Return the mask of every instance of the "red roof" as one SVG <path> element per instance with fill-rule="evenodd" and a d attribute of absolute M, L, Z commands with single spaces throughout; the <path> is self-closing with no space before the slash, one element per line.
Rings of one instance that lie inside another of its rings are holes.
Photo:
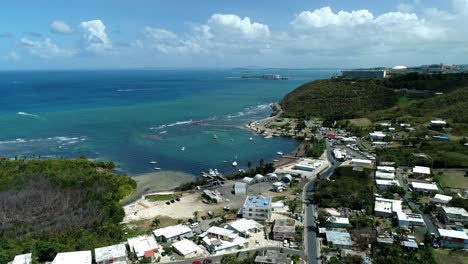
<path fill-rule="evenodd" d="M 147 258 L 155 256 L 154 255 L 154 251 L 150 250 L 149 251 L 145 251 L 144 256 L 145 257 Z"/>
<path fill-rule="evenodd" d="M 336 134 L 330 133 L 325 136 L 325 137 L 329 139 L 334 138 L 336 138 Z"/>

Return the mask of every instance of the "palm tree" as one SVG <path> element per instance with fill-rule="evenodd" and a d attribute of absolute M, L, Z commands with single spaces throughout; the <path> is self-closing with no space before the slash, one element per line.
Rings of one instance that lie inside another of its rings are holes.
<path fill-rule="evenodd" d="M 155 229 L 159 229 L 158 228 L 160 225 L 160 220 L 159 218 L 155 218 L 155 220 L 154 218 L 151 224 L 151 227 Z"/>
<path fill-rule="evenodd" d="M 199 214 L 199 212 L 198 211 L 194 211 L 193 214 L 195 223 L 196 222 L 197 222 Z"/>

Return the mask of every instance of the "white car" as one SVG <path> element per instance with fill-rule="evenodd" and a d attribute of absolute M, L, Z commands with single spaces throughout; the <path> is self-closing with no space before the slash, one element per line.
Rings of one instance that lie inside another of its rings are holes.
<path fill-rule="evenodd" d="M 190 226 L 191 228 L 195 228 L 199 226 L 199 223 L 195 222 L 196 223 L 192 223 Z"/>
<path fill-rule="evenodd" d="M 288 241 L 286 240 L 284 240 L 283 245 L 283 247 L 288 247 L 289 245 Z"/>

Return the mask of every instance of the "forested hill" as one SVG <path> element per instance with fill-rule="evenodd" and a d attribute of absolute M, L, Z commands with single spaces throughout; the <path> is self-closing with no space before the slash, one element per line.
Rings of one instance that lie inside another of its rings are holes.
<path fill-rule="evenodd" d="M 314 81 L 303 85 L 285 96 L 281 103 L 286 117 L 296 117 L 300 118 L 319 117 L 327 119 L 342 119 L 362 117 L 366 117 L 377 110 L 381 110 L 399 106 L 402 101 L 409 102 L 423 101 L 435 96 L 435 93 L 441 92 L 447 95 L 468 86 L 468 73 L 454 74 L 436 74 L 432 75 L 411 73 L 413 74 L 400 75 L 386 79 L 350 79 L 342 78 Z M 442 108 L 451 106 L 450 100 L 440 100 L 438 107 Z M 445 116 L 451 118 L 452 114 L 447 112 Z M 463 107 L 461 104 L 468 104 L 462 102 L 456 108 Z"/>
<path fill-rule="evenodd" d="M 40 262 L 51 261 L 57 252 L 91 249 L 120 242 L 124 232 L 119 224 L 123 218 L 124 212 L 119 202 L 123 198 L 132 192 L 136 186 L 136 182 L 128 176 L 113 174 L 114 164 L 109 162 L 94 162 L 84 159 L 44 160 L 12 160 L 0 159 L 0 263 L 6 263 L 12 260 L 15 255 L 32 252 Z"/>

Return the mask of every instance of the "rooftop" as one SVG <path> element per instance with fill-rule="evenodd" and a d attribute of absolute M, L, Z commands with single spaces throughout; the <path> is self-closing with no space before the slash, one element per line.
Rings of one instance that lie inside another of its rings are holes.
<path fill-rule="evenodd" d="M 352 246 L 353 243 L 352 242 L 350 234 L 346 232 L 332 231 L 327 230 L 326 233 L 326 237 L 327 241 L 333 243 L 333 245 Z"/>
<path fill-rule="evenodd" d="M 125 244 L 116 244 L 118 245 L 114 245 L 98 248 L 95 249 L 95 258 L 96 262 L 99 262 L 118 258 L 125 257 L 127 256 L 127 252 Z"/>
<path fill-rule="evenodd" d="M 331 217 L 330 220 L 331 223 L 336 224 L 349 225 L 349 219 L 346 217 Z"/>
<path fill-rule="evenodd" d="M 453 199 L 451 196 L 444 195 L 440 194 L 437 194 L 431 199 L 436 202 L 440 201 L 441 202 L 445 202 L 447 203 Z"/>
<path fill-rule="evenodd" d="M 395 174 L 390 172 L 387 172 L 377 171 L 375 177 L 381 179 L 388 179 L 393 180 L 395 178 Z"/>
<path fill-rule="evenodd" d="M 215 226 L 212 226 L 204 233 L 209 234 L 213 234 L 219 236 L 227 237 L 233 239 L 237 237 L 237 236 L 234 232 L 234 231 L 227 229 Z"/>
<path fill-rule="evenodd" d="M 276 219 L 274 223 L 273 232 L 295 232 L 295 221 L 292 219 Z"/>
<path fill-rule="evenodd" d="M 248 208 L 253 207 L 258 208 L 262 208 L 266 209 L 270 207 L 271 207 L 271 197 L 259 196 L 247 196 L 246 201 L 245 199 L 244 207 Z"/>
<path fill-rule="evenodd" d="M 202 249 L 193 242 L 187 239 L 182 239 L 184 240 L 178 241 L 172 244 L 173 247 L 184 256 L 190 254 L 202 251 Z"/>
<path fill-rule="evenodd" d="M 235 188 L 246 188 L 247 184 L 244 182 L 236 182 L 235 184 Z"/>
<path fill-rule="evenodd" d="M 464 208 L 454 207 L 450 207 L 442 206 L 442 210 L 447 214 L 459 215 L 463 217 L 468 217 L 468 213 Z"/>
<path fill-rule="evenodd" d="M 157 229 L 153 231 L 153 234 L 157 237 L 163 236 L 168 239 L 171 238 L 179 236 L 183 234 L 184 234 L 192 232 L 192 229 L 186 225 L 179 224 L 181 225 L 170 226 L 163 228 Z"/>
<path fill-rule="evenodd" d="M 74 252 L 58 253 L 52 262 L 52 264 L 91 264 L 92 262 L 92 255 L 91 251 L 78 251 Z"/>
<path fill-rule="evenodd" d="M 394 180 L 384 180 L 376 179 L 376 184 L 379 185 L 392 185 L 399 186 L 399 185 L 398 181 Z"/>
<path fill-rule="evenodd" d="M 424 219 L 423 219 L 422 215 L 418 214 L 410 213 L 397 212 L 397 214 L 398 220 L 402 221 L 406 221 L 415 222 L 424 223 Z"/>
<path fill-rule="evenodd" d="M 158 249 L 159 247 L 154 236 L 150 235 L 144 235 L 136 237 L 127 239 L 130 249 L 134 251 L 138 258 L 139 257 L 150 257 L 154 255 L 154 253 L 150 253 Z"/>
<path fill-rule="evenodd" d="M 461 239 L 468 240 L 468 236 L 465 232 L 461 231 L 452 230 L 444 229 L 438 229 L 438 231 L 441 237 L 445 237 Z"/>
<path fill-rule="evenodd" d="M 412 240 L 405 240 L 407 241 L 403 241 L 402 244 L 404 247 L 411 248 L 416 248 L 417 250 L 418 246 L 418 245 L 416 241 Z"/>
<path fill-rule="evenodd" d="M 389 166 L 377 166 L 377 171 L 388 172 L 395 172 L 395 167 Z"/>
<path fill-rule="evenodd" d="M 416 182 L 412 182 L 411 184 L 413 188 L 418 189 L 431 190 L 438 191 L 438 188 L 436 184 L 434 183 L 426 183 Z"/>
<path fill-rule="evenodd" d="M 432 173 L 431 172 L 429 167 L 419 166 L 415 166 L 413 169 L 413 173 L 428 174 Z"/>
<path fill-rule="evenodd" d="M 218 251 L 230 248 L 235 247 L 241 246 L 248 242 L 248 240 L 242 237 L 237 237 L 232 241 L 227 241 L 216 239 L 212 239 L 208 237 L 203 237 L 203 242 L 210 246 L 214 246 L 215 250 Z"/>
<path fill-rule="evenodd" d="M 228 223 L 228 227 L 229 225 L 230 227 L 238 232 L 243 233 L 250 231 L 248 230 L 256 229 L 260 230 L 264 227 L 263 226 L 254 220 L 250 219 L 241 218 L 230 223 Z"/>
<path fill-rule="evenodd" d="M 27 253 L 29 254 L 24 254 L 15 256 L 14 260 L 13 260 L 12 264 L 31 264 L 32 262 L 32 253 Z"/>
<path fill-rule="evenodd" d="M 400 200 L 396 200 L 380 198 L 376 198 L 375 201 L 375 206 L 374 211 L 376 212 L 380 212 L 389 213 L 398 212 L 402 211 L 402 201 Z"/>

